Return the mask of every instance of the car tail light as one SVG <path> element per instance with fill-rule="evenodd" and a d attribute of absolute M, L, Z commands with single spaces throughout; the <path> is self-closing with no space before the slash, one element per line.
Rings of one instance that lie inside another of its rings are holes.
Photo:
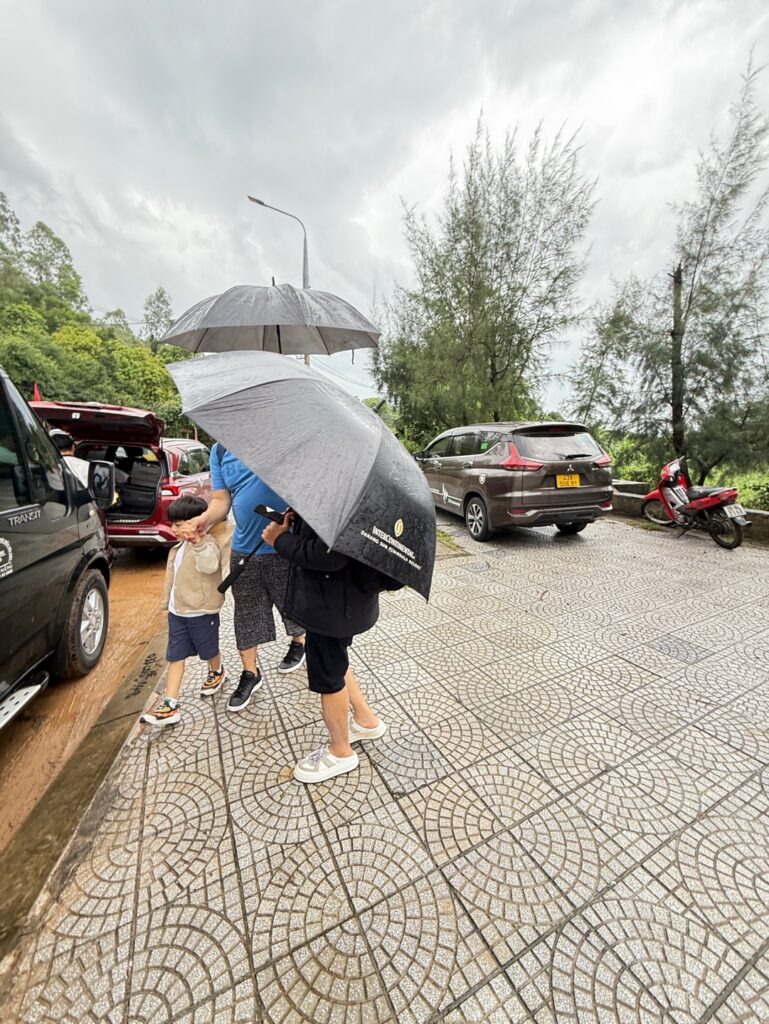
<path fill-rule="evenodd" d="M 607 452 L 602 452 L 604 453 L 594 461 L 594 465 L 599 466 L 610 466 L 613 461 L 611 457 Z"/>
<path fill-rule="evenodd" d="M 162 482 L 161 491 L 161 496 L 168 497 L 178 497 L 180 493 L 180 489 L 178 485 L 166 480 Z"/>
<path fill-rule="evenodd" d="M 529 459 L 521 456 L 515 444 L 511 441 L 508 442 L 509 452 L 508 458 L 501 463 L 501 467 L 510 470 L 539 469 L 543 467 L 543 463 L 539 461 Z"/>
<path fill-rule="evenodd" d="M 527 510 L 523 508 L 509 508 L 509 515 L 524 515 Z"/>
<path fill-rule="evenodd" d="M 607 501 L 609 502 L 602 503 L 600 507 L 604 509 L 611 510 L 613 506 L 611 501 Z"/>

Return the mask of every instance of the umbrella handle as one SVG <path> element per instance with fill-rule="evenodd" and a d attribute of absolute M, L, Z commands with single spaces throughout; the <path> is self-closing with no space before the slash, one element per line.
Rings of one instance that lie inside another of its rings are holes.
<path fill-rule="evenodd" d="M 250 559 L 263 545 L 265 541 L 261 540 L 252 551 L 240 557 L 235 566 L 224 580 L 217 587 L 218 592 L 224 594 L 241 575 Z"/>

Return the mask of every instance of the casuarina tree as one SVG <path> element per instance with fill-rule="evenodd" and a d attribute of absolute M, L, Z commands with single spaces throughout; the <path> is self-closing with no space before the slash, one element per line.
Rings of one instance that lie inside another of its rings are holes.
<path fill-rule="evenodd" d="M 165 289 L 161 286 L 146 299 L 144 304 L 142 330 L 143 337 L 147 340 L 152 351 L 156 352 L 160 339 L 173 321 L 171 300 Z"/>
<path fill-rule="evenodd" d="M 481 121 L 459 172 L 452 163 L 442 208 L 434 223 L 407 207 L 404 218 L 406 239 L 414 267 L 415 287 L 398 288 L 383 312 L 385 330 L 378 350 L 373 355 L 373 375 L 396 408 L 401 424 L 415 435 L 427 435 L 451 425 L 483 420 L 498 420 L 533 414 L 537 384 L 543 379 L 548 347 L 577 317 L 576 289 L 586 263 L 581 242 L 592 211 L 594 184 L 581 174 L 577 141 L 560 133 L 549 142 L 540 126 L 523 151 L 516 132 L 507 135 L 501 148 L 495 150 Z"/>
<path fill-rule="evenodd" d="M 769 183 L 766 172 L 769 155 L 769 120 L 754 101 L 757 72 L 749 65 L 739 96 L 730 109 L 730 126 L 725 142 L 712 137 L 697 164 L 697 191 L 690 200 L 672 208 L 677 221 L 676 241 L 667 269 L 649 282 L 633 276 L 618 284 L 612 302 L 596 311 L 593 335 L 584 350 L 574 377 L 576 415 L 664 444 L 668 451 L 687 456 L 701 483 L 720 462 L 748 465 L 765 455 L 769 408 L 769 346 L 767 341 L 769 281 Z"/>

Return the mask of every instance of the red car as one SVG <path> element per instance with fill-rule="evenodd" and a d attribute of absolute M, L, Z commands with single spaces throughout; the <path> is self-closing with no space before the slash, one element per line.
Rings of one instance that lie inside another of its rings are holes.
<path fill-rule="evenodd" d="M 208 448 L 197 440 L 162 437 L 163 420 L 148 410 L 94 403 L 31 402 L 32 409 L 51 427 L 67 431 L 74 438 L 77 456 L 86 460 L 105 460 L 115 464 L 117 501 L 106 513 L 109 538 L 113 546 L 169 546 L 177 542 L 167 520 L 167 506 L 181 494 L 198 495 L 208 500 L 211 490 Z"/>

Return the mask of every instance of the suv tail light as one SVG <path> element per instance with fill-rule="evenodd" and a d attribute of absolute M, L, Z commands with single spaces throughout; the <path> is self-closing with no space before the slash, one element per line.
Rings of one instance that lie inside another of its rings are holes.
<path fill-rule="evenodd" d="M 610 466 L 612 463 L 612 457 L 606 452 L 602 452 L 604 453 L 594 461 L 594 465 L 599 466 Z"/>
<path fill-rule="evenodd" d="M 508 442 L 509 450 L 508 458 L 501 463 L 501 467 L 510 470 L 541 469 L 544 464 L 538 461 L 529 459 L 521 456 L 515 444 L 512 441 Z"/>
<path fill-rule="evenodd" d="M 161 496 L 168 497 L 178 497 L 180 493 L 180 487 L 168 480 L 163 480 L 161 487 Z"/>

